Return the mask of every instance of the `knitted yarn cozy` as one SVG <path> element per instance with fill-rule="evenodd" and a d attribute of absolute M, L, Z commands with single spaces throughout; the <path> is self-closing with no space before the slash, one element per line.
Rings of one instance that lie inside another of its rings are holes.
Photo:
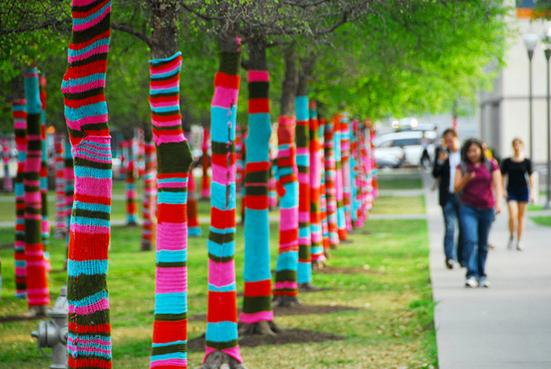
<path fill-rule="evenodd" d="M 219 68 L 214 81 L 214 93 L 211 104 L 211 139 L 212 161 L 211 204 L 211 217 L 208 244 L 209 265 L 208 270 L 208 300 L 205 361 L 212 352 L 221 351 L 239 362 L 243 361 L 241 357 L 238 342 L 237 305 L 234 256 L 235 250 L 235 207 L 236 203 L 235 176 L 236 175 L 234 142 L 235 138 L 237 106 L 240 80 L 239 76 L 240 52 L 231 52 L 221 51 Z"/>
<path fill-rule="evenodd" d="M 298 213 L 299 201 L 298 197 L 299 193 L 298 183 L 295 140 L 296 121 L 294 117 L 280 116 L 278 123 L 278 150 L 276 176 L 277 190 L 280 197 L 280 220 L 278 256 L 276 266 L 275 287 L 274 296 L 297 296 L 298 292 L 297 276 L 298 264 L 298 230 L 299 224 Z"/>
<path fill-rule="evenodd" d="M 316 104 L 315 100 L 310 100 L 309 113 L 310 117 L 309 122 L 310 139 L 309 143 L 310 159 L 310 195 L 311 201 L 310 210 L 311 246 L 311 256 L 312 262 L 320 262 L 325 259 L 323 245 L 323 240 L 321 216 L 321 196 L 320 191 L 322 170 L 321 172 L 322 148 L 319 139 L 319 123 Z M 300 271 L 299 273 L 299 283 L 300 281 Z"/>
<path fill-rule="evenodd" d="M 324 136 L 324 152 L 325 174 L 326 213 L 328 228 L 330 246 L 335 247 L 339 244 L 337 206 L 337 194 L 336 183 L 337 179 L 336 164 L 334 131 L 334 120 L 328 121 L 324 125 L 325 129 Z"/>
<path fill-rule="evenodd" d="M 187 368 L 187 194 L 189 171 L 192 160 L 191 151 L 182 128 L 179 100 L 180 82 L 180 73 L 182 61 L 181 51 L 166 58 L 150 60 L 150 101 L 153 138 L 157 149 L 157 182 L 158 186 L 157 201 L 156 279 L 152 353 L 150 361 L 150 368 Z"/>
<path fill-rule="evenodd" d="M 346 239 L 348 230 L 349 232 L 352 228 L 351 217 L 351 175 L 350 152 L 350 121 L 347 114 L 343 113 L 339 122 L 341 143 L 341 162 L 343 186 L 343 205 L 345 217 L 345 227 L 346 233 L 344 233 L 343 239 Z"/>
<path fill-rule="evenodd" d="M 72 210 L 74 198 L 74 166 L 72 153 L 71 144 L 69 139 L 65 139 L 64 142 L 64 189 L 65 195 L 64 208 L 64 212 L 66 223 L 66 241 L 67 249 L 69 244 L 69 237 L 70 223 L 72 214 Z"/>
<path fill-rule="evenodd" d="M 12 104 L 12 115 L 14 123 L 14 128 L 17 153 L 17 173 L 14 186 L 15 191 L 16 211 L 15 232 L 14 253 L 16 296 L 18 298 L 26 298 L 26 268 L 25 245 L 25 206 L 24 171 L 27 148 L 27 123 L 26 100 L 22 99 L 17 99 Z"/>
<path fill-rule="evenodd" d="M 144 186 L 144 194 L 142 208 L 142 229 L 141 250 L 144 251 L 151 250 L 154 243 L 155 235 L 155 228 L 153 220 L 154 215 L 156 191 L 155 148 L 153 142 L 149 141 L 144 143 L 144 172 L 143 176 Z"/>
<path fill-rule="evenodd" d="M 336 178 L 335 183 L 337 207 L 337 228 L 339 240 L 344 241 L 347 235 L 345 210 L 344 203 L 344 184 L 343 175 L 342 152 L 342 147 L 341 115 L 335 115 L 333 119 L 333 126 L 334 134 L 333 138 L 334 144 L 334 152 L 336 168 Z"/>
<path fill-rule="evenodd" d="M 204 128 L 203 132 L 202 143 L 201 150 L 202 148 L 202 153 L 201 164 L 202 168 L 201 191 L 201 198 L 206 199 L 210 198 L 210 177 L 209 173 L 210 161 L 209 153 L 210 135 L 210 129 Z"/>
<path fill-rule="evenodd" d="M 137 220 L 136 213 L 137 215 L 136 196 L 137 196 L 136 189 L 136 161 L 135 159 L 136 155 L 136 151 L 134 147 L 134 139 L 127 140 L 127 148 L 126 175 L 126 213 L 127 217 L 126 222 L 127 225 L 137 225 Z"/>
<path fill-rule="evenodd" d="M 249 91 L 248 114 L 248 134 L 246 140 L 246 149 L 247 153 L 245 171 L 245 196 L 244 200 L 245 214 L 244 232 L 245 236 L 244 289 L 243 309 L 239 319 L 243 323 L 254 323 L 273 320 L 272 303 L 272 292 L 270 262 L 270 241 L 268 183 L 270 167 L 269 150 L 269 143 L 271 132 L 269 89 L 269 72 L 265 70 L 249 70 L 247 74 Z"/>
<path fill-rule="evenodd" d="M 193 174 L 193 170 L 190 171 L 188 187 L 188 202 L 187 206 L 188 212 L 188 237 L 199 237 L 202 233 L 201 228 L 199 223 L 198 204 L 197 196 L 196 191 L 196 182 L 195 178 Z"/>
<path fill-rule="evenodd" d="M 43 307 L 49 305 L 49 293 L 47 281 L 47 273 L 41 232 L 42 228 L 42 197 L 40 191 L 40 174 L 42 153 L 41 134 L 41 105 L 39 91 L 38 68 L 30 68 L 24 74 L 25 97 L 27 102 L 27 154 L 24 168 L 25 230 L 25 246 L 27 297 L 29 307 Z"/>
<path fill-rule="evenodd" d="M 299 284 L 303 284 L 311 282 L 311 240 L 310 217 L 310 207 L 311 203 L 310 194 L 310 175 L 309 124 L 309 104 L 307 96 L 297 96 L 295 99 L 296 127 L 295 144 L 296 142 L 296 160 L 298 172 L 299 192 L 299 233 L 298 237 L 299 251 L 298 271 L 297 279 Z"/>
<path fill-rule="evenodd" d="M 327 213 L 327 203 L 326 180 L 326 174 L 325 167 L 326 163 L 325 152 L 325 126 L 327 122 L 325 118 L 318 119 L 319 125 L 318 132 L 318 136 L 320 148 L 320 188 L 319 186 L 320 197 L 319 206 L 320 220 L 322 232 L 322 244 L 325 256 L 328 257 L 330 246 L 329 229 Z"/>
<path fill-rule="evenodd" d="M 66 237 L 67 231 L 65 208 L 65 181 L 63 149 L 64 149 L 63 135 L 59 133 L 54 135 L 54 150 L 55 172 L 55 193 L 56 197 L 55 208 L 55 236 L 57 239 Z"/>
<path fill-rule="evenodd" d="M 110 37 L 111 0 L 72 0 L 72 39 L 68 49 L 68 67 L 63 78 L 61 89 L 64 95 L 65 115 L 74 161 L 75 192 L 69 234 L 68 277 L 69 332 L 67 342 L 68 368 L 111 368 L 111 328 L 109 320 L 109 306 L 106 276 L 108 265 L 108 247 L 110 239 L 110 220 L 112 193 L 112 158 L 107 106 L 104 93 Z"/>
<path fill-rule="evenodd" d="M 50 231 L 50 227 L 48 219 L 48 203 L 47 199 L 48 187 L 48 161 L 47 142 L 46 119 L 46 79 L 44 75 L 39 75 L 39 83 L 41 106 L 41 128 L 40 128 L 42 151 L 41 156 L 40 179 L 40 191 L 42 199 L 42 205 L 41 210 L 42 220 L 41 229 L 44 249 L 47 261 L 47 267 L 49 271 L 49 255 L 46 250 L 49 241 Z"/>

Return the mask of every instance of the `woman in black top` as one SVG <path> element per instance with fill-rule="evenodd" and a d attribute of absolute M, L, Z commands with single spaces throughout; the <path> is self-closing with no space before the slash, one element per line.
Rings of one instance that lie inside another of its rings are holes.
<path fill-rule="evenodd" d="M 524 225 L 524 216 L 528 202 L 533 202 L 533 187 L 534 182 L 532 174 L 532 164 L 531 160 L 525 157 L 523 152 L 524 144 L 520 138 L 515 138 L 512 142 L 513 151 L 514 153 L 513 157 L 503 160 L 501 164 L 501 170 L 503 175 L 504 185 L 506 180 L 508 210 L 509 214 L 509 226 L 510 236 L 508 244 L 508 249 L 512 249 L 515 241 L 515 230 L 517 235 L 516 246 L 517 251 L 523 251 L 521 241 Z"/>

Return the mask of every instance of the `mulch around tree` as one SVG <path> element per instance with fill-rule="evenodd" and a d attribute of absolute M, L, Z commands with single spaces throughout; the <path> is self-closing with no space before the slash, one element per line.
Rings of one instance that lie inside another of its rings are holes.
<path fill-rule="evenodd" d="M 242 347 L 255 347 L 265 345 L 274 345 L 298 343 L 315 343 L 336 340 L 341 340 L 345 338 L 338 335 L 310 330 L 296 329 L 286 329 L 280 331 L 277 335 L 273 336 L 265 335 L 249 335 L 240 337 L 239 344 Z M 204 351 L 205 343 L 205 336 L 200 336 L 188 341 L 188 350 L 191 352 L 199 352 Z"/>
<path fill-rule="evenodd" d="M 16 322 L 23 321 L 28 321 L 44 319 L 46 318 L 42 316 L 35 316 L 17 315 L 13 315 L 11 316 L 1 316 L 0 319 L 0 323 Z"/>

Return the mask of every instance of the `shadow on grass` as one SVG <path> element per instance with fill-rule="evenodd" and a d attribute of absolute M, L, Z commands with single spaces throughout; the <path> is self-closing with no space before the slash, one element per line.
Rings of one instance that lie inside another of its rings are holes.
<path fill-rule="evenodd" d="M 333 334 L 309 330 L 297 329 L 286 329 L 274 336 L 262 335 L 251 335 L 239 337 L 239 345 L 242 347 L 254 347 L 266 345 L 274 345 L 300 343 L 316 343 L 330 341 L 343 340 L 345 337 Z M 188 341 L 188 350 L 191 352 L 200 352 L 204 351 L 205 345 L 205 336 L 200 336 Z"/>

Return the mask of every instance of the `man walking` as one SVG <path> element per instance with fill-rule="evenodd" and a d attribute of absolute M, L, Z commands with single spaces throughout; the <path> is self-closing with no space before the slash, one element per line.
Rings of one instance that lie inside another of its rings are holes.
<path fill-rule="evenodd" d="M 438 180 L 439 186 L 439 203 L 442 208 L 445 223 L 444 250 L 446 259 L 445 263 L 448 269 L 453 269 L 457 260 L 462 267 L 463 265 L 463 238 L 459 222 L 459 201 L 454 191 L 454 179 L 456 167 L 460 164 L 461 158 L 457 133 L 454 129 L 449 128 L 443 132 L 442 137 L 444 145 L 437 148 L 435 158 L 432 174 L 434 178 Z M 455 246 L 455 240 L 456 228 L 458 232 L 457 250 Z"/>

